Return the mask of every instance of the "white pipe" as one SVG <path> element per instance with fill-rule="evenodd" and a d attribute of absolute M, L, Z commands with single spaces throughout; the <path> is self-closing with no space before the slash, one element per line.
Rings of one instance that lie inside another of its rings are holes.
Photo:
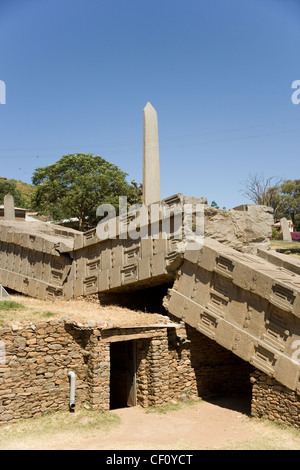
<path fill-rule="evenodd" d="M 68 374 L 68 376 L 70 380 L 70 391 L 69 404 L 70 410 L 74 410 L 75 406 L 75 385 L 76 377 L 74 372 L 70 371 Z"/>

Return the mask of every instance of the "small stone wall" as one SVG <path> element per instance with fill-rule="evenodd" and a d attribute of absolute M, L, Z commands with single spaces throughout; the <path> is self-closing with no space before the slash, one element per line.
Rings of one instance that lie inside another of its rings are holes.
<path fill-rule="evenodd" d="M 68 371 L 73 370 L 76 374 L 77 381 L 76 388 L 76 393 L 80 402 L 88 400 L 89 396 L 89 386 L 87 378 L 87 369 L 82 352 L 84 345 L 84 337 L 75 331 L 67 331 L 64 322 L 51 321 L 19 326 L 14 326 L 1 328 L 0 335 L 2 350 L 0 369 L 0 423 L 40 415 L 51 409 L 52 410 L 66 409 L 68 405 L 69 388 Z"/>
<path fill-rule="evenodd" d="M 200 332 L 186 324 L 182 324 L 182 329 L 177 329 L 176 333 L 183 341 L 179 344 L 173 341 L 169 346 L 169 352 L 175 363 L 173 378 L 173 383 L 180 380 L 176 374 L 181 367 L 184 378 L 184 383 L 189 384 L 190 390 L 195 395 L 203 398 L 208 397 L 232 394 L 249 396 L 249 410 L 250 408 L 251 387 L 250 378 L 250 374 L 254 369 L 251 365 Z M 182 390 L 181 396 L 185 394 L 184 388 Z M 175 321 L 175 317 L 170 316 L 170 318 Z M 181 365 L 176 364 L 179 360 Z"/>
<path fill-rule="evenodd" d="M 205 397 L 227 395 L 248 395 L 250 404 L 251 391 L 250 372 L 254 369 L 249 363 L 244 361 L 230 351 L 224 348 L 211 339 L 191 327 L 187 327 L 187 336 L 191 343 L 190 347 L 191 365 L 195 372 L 198 393 L 200 397 Z"/>
<path fill-rule="evenodd" d="M 240 394 L 249 393 L 249 407 L 253 416 L 265 418 L 300 427 L 300 400 L 299 396 L 263 373 L 256 370 L 233 354 L 192 328 L 168 325 L 125 328 L 90 325 L 79 325 L 69 319 L 13 325 L 0 328 L 0 424 L 41 415 L 51 411 L 68 410 L 70 386 L 68 376 L 69 370 L 76 374 L 76 407 L 87 406 L 100 411 L 105 411 L 111 409 L 111 345 L 116 342 L 121 343 L 125 341 L 134 343 L 136 352 L 135 361 L 136 404 L 144 407 L 156 406 L 173 401 L 188 400 L 192 398 L 226 394 Z"/>
<path fill-rule="evenodd" d="M 136 401 L 139 406 L 155 406 L 195 394 L 196 390 L 195 375 L 190 364 L 188 349 L 180 353 L 176 341 L 176 328 L 162 326 L 127 328 L 107 328 L 76 324 L 69 319 L 22 324 L 13 324 L 0 329 L 0 343 L 2 350 L 0 361 L 0 423 L 11 422 L 40 415 L 50 411 L 67 410 L 69 405 L 69 394 L 70 388 L 68 372 L 73 371 L 76 376 L 76 406 L 89 406 L 96 410 L 104 411 L 110 409 L 111 366 L 110 347 L 112 342 L 135 341 L 136 347 Z"/>
<path fill-rule="evenodd" d="M 256 370 L 251 376 L 252 388 L 251 416 L 259 418 L 263 418 L 283 424 L 290 425 L 300 429 L 300 396 L 295 392 L 282 385 L 272 378 L 260 371 Z"/>

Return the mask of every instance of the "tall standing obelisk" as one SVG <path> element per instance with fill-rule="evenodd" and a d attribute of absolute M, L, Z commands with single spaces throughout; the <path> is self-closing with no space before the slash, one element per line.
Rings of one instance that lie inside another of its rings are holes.
<path fill-rule="evenodd" d="M 158 130 L 158 123 L 156 110 L 153 107 L 149 101 L 143 111 L 143 204 L 147 205 L 147 206 L 153 203 L 159 202 L 161 198 L 160 181 L 159 153 Z"/>

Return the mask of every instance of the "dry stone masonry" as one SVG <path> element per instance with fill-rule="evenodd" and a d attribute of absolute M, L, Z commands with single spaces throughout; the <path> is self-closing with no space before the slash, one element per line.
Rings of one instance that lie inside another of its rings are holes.
<path fill-rule="evenodd" d="M 263 418 L 286 425 L 291 425 L 298 428 L 300 427 L 300 398 L 299 394 L 282 385 L 273 378 L 257 370 L 251 375 L 252 389 L 252 400 L 251 413 L 253 417 Z"/>
<path fill-rule="evenodd" d="M 0 335 L 6 346 L 6 361 L 0 365 L 0 423 L 38 416 L 50 411 L 67 410 L 69 401 L 69 387 L 68 372 L 73 371 L 76 376 L 76 406 L 84 406 L 103 411 L 107 410 L 115 406 L 138 404 L 142 406 L 156 406 L 181 397 L 191 397 L 196 395 L 195 375 L 191 366 L 188 352 L 180 353 L 181 346 L 176 345 L 176 331 L 178 324 L 170 322 L 163 324 L 125 328 L 100 324 L 78 324 L 70 318 L 37 323 L 15 324 L 1 328 Z M 123 367 L 128 367 L 130 354 L 135 354 L 136 369 L 134 375 L 124 371 Z"/>

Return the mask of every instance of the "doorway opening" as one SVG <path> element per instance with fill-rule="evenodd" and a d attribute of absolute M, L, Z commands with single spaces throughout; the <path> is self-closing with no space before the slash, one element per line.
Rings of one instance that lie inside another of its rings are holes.
<path fill-rule="evenodd" d="M 110 409 L 125 408 L 125 407 L 136 406 L 136 341 L 133 340 L 126 341 L 114 342 L 110 343 Z"/>

